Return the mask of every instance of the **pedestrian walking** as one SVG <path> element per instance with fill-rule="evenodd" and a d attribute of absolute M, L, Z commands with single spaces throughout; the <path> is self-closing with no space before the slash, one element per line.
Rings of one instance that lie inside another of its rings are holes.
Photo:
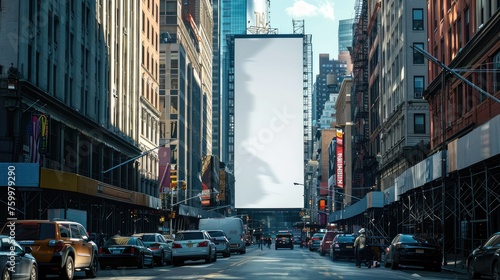
<path fill-rule="evenodd" d="M 371 269 L 371 263 L 369 259 L 367 257 L 368 250 L 367 249 L 367 243 L 365 234 L 365 230 L 366 229 L 362 228 L 358 231 L 358 236 L 355 240 L 354 244 L 356 256 L 356 267 L 359 268 L 361 267 L 361 262 L 364 261 L 367 267 Z"/>

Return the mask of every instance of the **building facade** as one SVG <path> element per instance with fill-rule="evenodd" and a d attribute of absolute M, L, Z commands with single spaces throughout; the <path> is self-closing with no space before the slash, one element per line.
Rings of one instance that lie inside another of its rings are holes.
<path fill-rule="evenodd" d="M 341 212 L 334 212 L 330 217 L 330 222 L 343 222 L 350 228 L 365 224 L 371 233 L 385 237 L 386 242 L 400 232 L 423 233 L 438 236 L 444 251 L 443 266 L 450 262 L 465 263 L 467 255 L 480 243 L 497 231 L 499 218 L 498 201 L 500 190 L 498 175 L 500 148 L 492 143 L 499 133 L 500 94 L 498 68 L 500 41 L 490 39 L 498 34 L 500 27 L 500 13 L 497 1 L 428 1 L 426 9 L 420 6 L 405 10 L 411 14 L 404 14 L 402 20 L 415 31 L 425 30 L 426 35 L 417 40 L 424 40 L 422 51 L 411 51 L 411 63 L 424 64 L 428 58 L 426 69 L 428 82 L 423 84 L 422 97 L 428 102 L 429 112 L 423 115 L 429 117 L 429 146 L 418 151 L 402 151 L 406 161 L 414 161 L 399 175 L 385 185 L 382 191 L 372 191 L 360 200 Z M 390 28 L 392 8 L 384 9 L 399 3 L 389 2 L 380 11 L 388 23 L 380 25 L 380 36 L 385 37 Z M 414 94 L 419 93 L 420 81 L 413 83 Z M 423 160 L 417 161 L 423 152 L 427 155 Z M 417 46 L 407 44 L 404 48 L 409 48 Z M 410 118 L 412 111 L 404 116 Z M 415 158 L 406 155 L 418 154 Z M 459 72 L 453 69 L 467 69 Z"/>
<path fill-rule="evenodd" d="M 0 132 L 2 140 L 1 163 L 20 168 L 18 176 L 39 178 L 31 187 L 19 185 L 19 202 L 23 207 L 19 214 L 18 219 L 52 219 L 56 210 L 66 214 L 70 208 L 84 211 L 87 230 L 96 232 L 100 229 L 113 234 L 118 228 L 123 232 L 157 229 L 161 215 L 157 187 L 157 151 L 149 148 L 158 146 L 158 135 L 154 127 L 157 114 L 158 99 L 155 95 L 155 57 L 154 27 L 157 20 L 158 2 L 123 1 L 119 3 L 78 1 L 25 1 L 20 3 L 2 2 L 2 26 L 8 26 L 3 37 L 13 36 L 19 39 L 10 44 L 3 44 L 0 57 L 3 81 L 13 81 L 12 86 L 2 87 L 2 114 L 9 124 Z M 152 55 L 147 62 L 142 59 L 141 44 L 147 44 Z M 147 104 L 149 123 L 143 124 L 139 114 Z M 150 85 L 141 87 L 141 76 L 147 71 Z M 142 28 L 146 18 L 150 21 L 150 29 Z M 23 174 L 23 166 L 28 166 L 28 174 Z"/>

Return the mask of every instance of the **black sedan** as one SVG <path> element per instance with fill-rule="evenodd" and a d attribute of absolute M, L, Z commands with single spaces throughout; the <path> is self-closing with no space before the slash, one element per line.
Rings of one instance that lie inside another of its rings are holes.
<path fill-rule="evenodd" d="M 115 236 L 108 240 L 99 250 L 99 260 L 101 269 L 105 269 L 106 267 L 110 267 L 114 269 L 118 267 L 131 266 L 135 266 L 142 269 L 144 266 L 153 267 L 154 263 L 153 255 L 151 249 L 147 248 L 140 238 L 131 236 Z"/>
<path fill-rule="evenodd" d="M 14 240 L 5 235 L 0 235 L 0 260 L 2 275 L 2 279 L 23 279 L 36 280 L 38 277 L 38 268 L 36 260 L 31 254 L 31 247 L 22 247 Z"/>
<path fill-rule="evenodd" d="M 331 245 L 330 250 L 330 257 L 332 260 L 341 259 L 354 259 L 355 257 L 354 242 L 357 236 L 353 234 L 337 234 L 334 238 Z"/>
<path fill-rule="evenodd" d="M 467 260 L 467 266 L 469 277 L 470 279 L 474 279 L 479 278 L 484 275 L 492 276 L 493 279 L 500 279 L 500 232 L 497 232 L 490 237 L 485 243 L 474 250 L 469 256 Z"/>
<path fill-rule="evenodd" d="M 428 270 L 441 271 L 442 253 L 441 248 L 433 238 L 427 235 L 411 234 L 398 234 L 391 242 L 391 244 L 386 248 L 385 257 L 385 267 L 390 267 L 393 269 L 397 269 L 401 265 L 422 266 Z"/>

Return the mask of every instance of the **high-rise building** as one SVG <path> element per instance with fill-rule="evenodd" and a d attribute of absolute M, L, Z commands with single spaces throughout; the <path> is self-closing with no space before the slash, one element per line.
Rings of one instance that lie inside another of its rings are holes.
<path fill-rule="evenodd" d="M 316 77 L 315 88 L 315 106 L 316 110 L 314 113 L 314 120 L 318 123 L 321 117 L 322 113 L 324 109 L 324 105 L 329 99 L 331 93 L 338 93 L 339 85 L 343 78 L 346 74 L 347 64 L 345 61 L 341 61 L 329 58 L 329 54 L 319 54 L 319 73 Z"/>
<path fill-rule="evenodd" d="M 197 197 L 202 191 L 202 181 L 200 175 L 202 171 L 202 159 L 211 153 L 212 141 L 211 137 L 212 131 L 211 123 L 212 109 L 212 74 L 212 7 L 208 0 L 192 1 L 161 0 L 160 27 L 161 31 L 160 62 L 160 96 L 163 112 L 161 120 L 161 138 L 164 142 L 169 143 L 172 155 L 171 161 L 172 169 L 176 171 L 177 181 L 185 182 L 182 189 L 177 189 L 174 203 L 178 204 L 179 208 L 191 206 L 197 209 L 201 209 L 201 201 Z"/>
<path fill-rule="evenodd" d="M 349 47 L 352 47 L 353 43 L 353 27 L 354 19 L 346 19 L 342 20 L 339 20 L 338 37 L 338 53 L 347 52 Z"/>
<path fill-rule="evenodd" d="M 221 14 L 219 15 L 220 23 L 220 48 L 219 52 L 220 56 L 219 60 L 221 67 L 220 85 L 219 89 L 220 103 L 221 110 L 213 114 L 219 113 L 219 123 L 215 123 L 221 128 L 218 130 L 220 142 L 212 144 L 220 150 L 220 160 L 226 163 L 227 168 L 232 169 L 234 162 L 229 156 L 229 149 L 230 143 L 234 143 L 234 128 L 230 128 L 229 107 L 230 106 L 228 98 L 230 91 L 227 87 L 228 79 L 228 68 L 230 64 L 230 58 L 228 45 L 229 35 L 237 35 L 246 34 L 247 30 L 247 0 L 220 0 L 220 8 Z"/>
<path fill-rule="evenodd" d="M 28 179 L 25 183 L 18 184 L 31 187 L 18 193 L 17 203 L 26 205 L 18 218 L 37 219 L 55 218 L 58 213 L 64 213 L 63 218 L 77 210 L 88 231 L 102 230 L 110 234 L 118 229 L 124 232 L 136 230 L 155 230 L 156 225 L 138 222 L 139 218 L 159 219 L 154 212 L 161 206 L 157 188 L 158 166 L 157 152 L 158 140 L 157 126 L 159 117 L 158 102 L 158 1 L 60 1 L 39 1 L 2 2 L 1 34 L 2 38 L 17 38 L 0 47 L 0 72 L 8 87 L 2 88 L 0 112 L 6 122 L 0 129 L 0 162 L 18 168 L 17 178 Z"/>
<path fill-rule="evenodd" d="M 425 150 L 417 149 L 417 145 L 424 147 L 428 146 L 430 133 L 429 122 L 429 109 L 428 102 L 422 98 L 423 91 L 426 86 L 428 63 L 423 57 L 413 55 L 413 50 L 409 46 L 427 48 L 427 35 L 425 26 L 416 25 L 416 23 L 408 24 L 411 19 L 422 16 L 428 12 L 426 3 L 415 1 L 405 1 L 391 9 L 382 9 L 380 15 L 381 25 L 387 30 L 396 30 L 399 38 L 404 38 L 404 40 L 394 40 L 394 36 L 377 29 L 379 24 L 373 23 L 372 32 L 376 32 L 379 36 L 380 45 L 372 48 L 381 51 L 380 63 L 376 64 L 381 71 L 372 70 L 370 80 L 375 82 L 370 88 L 370 105 L 377 105 L 370 108 L 370 120 L 372 136 L 375 132 L 378 137 L 373 137 L 370 142 L 379 144 L 380 148 L 375 146 L 369 147 L 373 156 L 380 152 L 379 168 L 381 179 L 381 188 L 392 185 L 396 177 L 408 168 L 425 158 L 427 154 Z M 389 1 L 382 1 L 382 7 L 390 7 Z M 394 14 L 401 14 L 401 20 L 393 20 Z M 381 126 L 378 134 L 377 126 Z M 380 85 L 376 83 L 380 80 Z"/>

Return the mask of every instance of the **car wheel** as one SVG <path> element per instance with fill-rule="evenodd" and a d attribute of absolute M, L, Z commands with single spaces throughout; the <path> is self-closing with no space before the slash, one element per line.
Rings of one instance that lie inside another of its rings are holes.
<path fill-rule="evenodd" d="M 399 265 L 400 264 L 396 263 L 393 259 L 393 262 L 391 264 L 391 269 L 393 270 L 397 270 Z"/>
<path fill-rule="evenodd" d="M 468 262 L 467 270 L 469 278 L 471 279 L 475 279 L 480 278 L 480 274 L 475 271 L 475 261 L 474 259 L 470 259 Z"/>
<path fill-rule="evenodd" d="M 154 268 L 155 260 L 154 262 L 154 258 L 155 257 L 151 256 L 150 261 L 150 263 L 148 267 L 150 268 Z"/>
<path fill-rule="evenodd" d="M 217 254 L 215 251 L 213 258 L 213 262 L 216 262 L 217 260 Z"/>
<path fill-rule="evenodd" d="M 5 267 L 3 272 L 2 275 L 2 280 L 10 280 L 11 278 L 10 271 L 9 273 L 8 267 Z"/>
<path fill-rule="evenodd" d="M 99 263 L 100 269 L 101 270 L 106 270 L 107 269 L 107 265 L 105 263 L 101 262 Z"/>
<path fill-rule="evenodd" d="M 172 254 L 170 251 L 170 255 L 168 259 L 167 257 L 168 261 L 167 259 L 165 263 L 168 265 L 172 264 Z"/>
<path fill-rule="evenodd" d="M 322 256 L 323 256 L 327 253 L 322 250 L 320 252 L 321 257 Z"/>
<path fill-rule="evenodd" d="M 98 267 L 98 262 L 97 257 L 98 256 L 94 255 L 92 262 L 89 268 L 89 270 L 85 270 L 85 274 L 87 278 L 95 278 L 97 277 Z"/>
<path fill-rule="evenodd" d="M 138 265 L 139 270 L 140 269 L 143 269 L 144 267 L 144 255 L 141 255 Z"/>
<path fill-rule="evenodd" d="M 164 252 L 163 250 L 160 254 L 160 259 L 158 263 L 158 266 L 163 266 L 165 262 L 165 259 Z"/>
<path fill-rule="evenodd" d="M 38 278 L 37 268 L 36 265 L 33 264 L 30 271 L 29 279 L 32 280 L 37 280 Z"/>
<path fill-rule="evenodd" d="M 65 264 L 62 269 L 61 275 L 60 275 L 62 279 L 68 280 L 72 280 L 74 276 L 74 261 L 72 256 L 67 256 Z"/>
<path fill-rule="evenodd" d="M 205 259 L 205 263 L 211 263 L 212 259 L 211 253 L 209 252 L 207 257 Z"/>
<path fill-rule="evenodd" d="M 500 262 L 497 261 L 493 266 L 492 278 L 495 280 L 500 280 Z"/>

